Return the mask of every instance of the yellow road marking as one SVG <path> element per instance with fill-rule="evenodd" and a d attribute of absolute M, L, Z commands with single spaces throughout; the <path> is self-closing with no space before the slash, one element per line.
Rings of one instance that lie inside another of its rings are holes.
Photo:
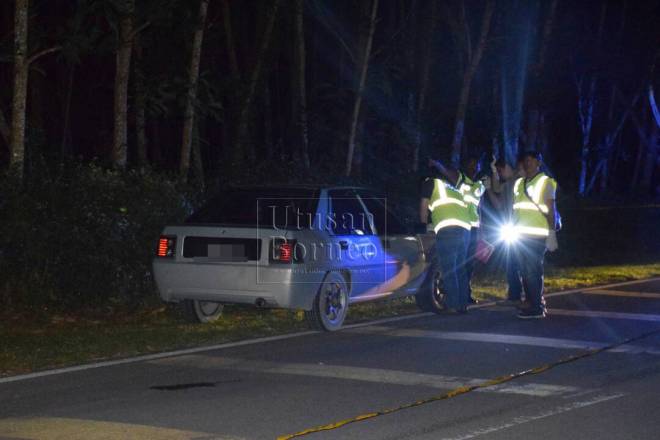
<path fill-rule="evenodd" d="M 143 440 L 149 440 L 153 439 L 168 440 L 220 439 L 220 437 L 206 433 L 187 431 L 143 425 L 68 418 L 43 417 L 35 418 L 20 418 L 0 419 L 0 438 L 6 437 L 24 440 L 115 440 L 120 439 Z"/>
<path fill-rule="evenodd" d="M 334 430 L 350 424 L 360 422 L 412 408 L 443 400 L 447 400 L 480 389 L 496 386 L 523 377 L 540 374 L 552 369 L 560 365 L 571 363 L 630 343 L 660 333 L 660 329 L 656 329 L 606 346 L 566 357 L 558 360 L 554 362 L 523 371 L 499 377 L 474 385 L 459 387 L 444 394 L 435 396 L 402 405 L 401 406 L 368 413 L 349 418 L 336 422 L 307 429 L 292 434 L 282 435 L 277 437 L 278 440 L 288 440 L 320 432 Z"/>
<path fill-rule="evenodd" d="M 660 299 L 660 293 L 655 293 L 632 291 L 610 290 L 604 289 L 596 289 L 592 290 L 587 290 L 583 291 L 583 294 L 598 295 L 606 296 L 627 297 L 639 298 Z"/>

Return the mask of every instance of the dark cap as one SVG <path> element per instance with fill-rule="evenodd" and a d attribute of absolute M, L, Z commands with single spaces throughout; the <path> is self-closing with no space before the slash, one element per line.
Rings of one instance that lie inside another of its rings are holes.
<path fill-rule="evenodd" d="M 526 150 L 528 151 L 523 151 L 519 153 L 518 158 L 517 158 L 519 162 L 529 157 L 538 160 L 540 163 L 542 160 L 542 155 L 540 152 L 533 150 Z"/>

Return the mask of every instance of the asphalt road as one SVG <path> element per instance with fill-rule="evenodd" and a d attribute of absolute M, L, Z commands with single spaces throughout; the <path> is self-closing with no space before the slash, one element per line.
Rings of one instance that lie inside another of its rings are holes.
<path fill-rule="evenodd" d="M 33 377 L 0 380 L 0 439 L 271 439 L 389 409 L 396 411 L 301 437 L 308 439 L 586 439 L 660 439 L 660 279 L 548 297 L 550 315 L 545 320 L 519 321 L 511 307 L 490 306 L 473 309 L 466 316 L 422 316 L 351 327 L 334 334 L 315 333 L 251 344 Z M 433 401 L 458 388 L 537 367 L 554 365 L 559 360 L 581 354 L 585 357 L 500 384 Z M 593 354 L 590 350 L 601 349 L 628 339 L 628 343 Z M 417 406 L 396 410 L 417 401 Z"/>

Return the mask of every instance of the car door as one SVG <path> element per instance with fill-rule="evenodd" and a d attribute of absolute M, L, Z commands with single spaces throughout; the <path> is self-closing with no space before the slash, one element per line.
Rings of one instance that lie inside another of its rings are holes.
<path fill-rule="evenodd" d="M 339 189 L 329 191 L 329 198 L 330 204 L 327 219 L 329 223 L 328 228 L 332 242 L 333 264 L 337 267 L 350 272 L 351 294 L 351 302 L 368 300 L 378 296 L 379 287 L 385 279 L 384 262 L 384 253 L 380 241 L 374 233 L 372 221 L 353 189 Z"/>
<path fill-rule="evenodd" d="M 425 266 L 422 247 L 417 236 L 409 231 L 387 205 L 387 199 L 366 191 L 359 191 L 359 196 L 373 221 L 373 227 L 384 251 L 383 263 L 385 282 L 379 285 L 379 291 L 382 296 L 397 294 L 397 296 L 415 293 L 423 277 Z"/>

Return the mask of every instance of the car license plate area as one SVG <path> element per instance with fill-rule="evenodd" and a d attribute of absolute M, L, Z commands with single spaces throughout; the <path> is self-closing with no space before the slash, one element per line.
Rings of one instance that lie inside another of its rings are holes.
<path fill-rule="evenodd" d="M 244 244 L 208 244 L 207 249 L 207 255 L 209 259 L 214 259 L 222 261 L 247 261 Z"/>
<path fill-rule="evenodd" d="M 258 260 L 260 257 L 260 244 L 261 240 L 255 239 L 228 238 L 206 237 L 187 237 L 184 242 L 184 249 L 183 256 L 187 258 L 204 259 L 222 262 L 244 262 L 252 260 Z"/>

